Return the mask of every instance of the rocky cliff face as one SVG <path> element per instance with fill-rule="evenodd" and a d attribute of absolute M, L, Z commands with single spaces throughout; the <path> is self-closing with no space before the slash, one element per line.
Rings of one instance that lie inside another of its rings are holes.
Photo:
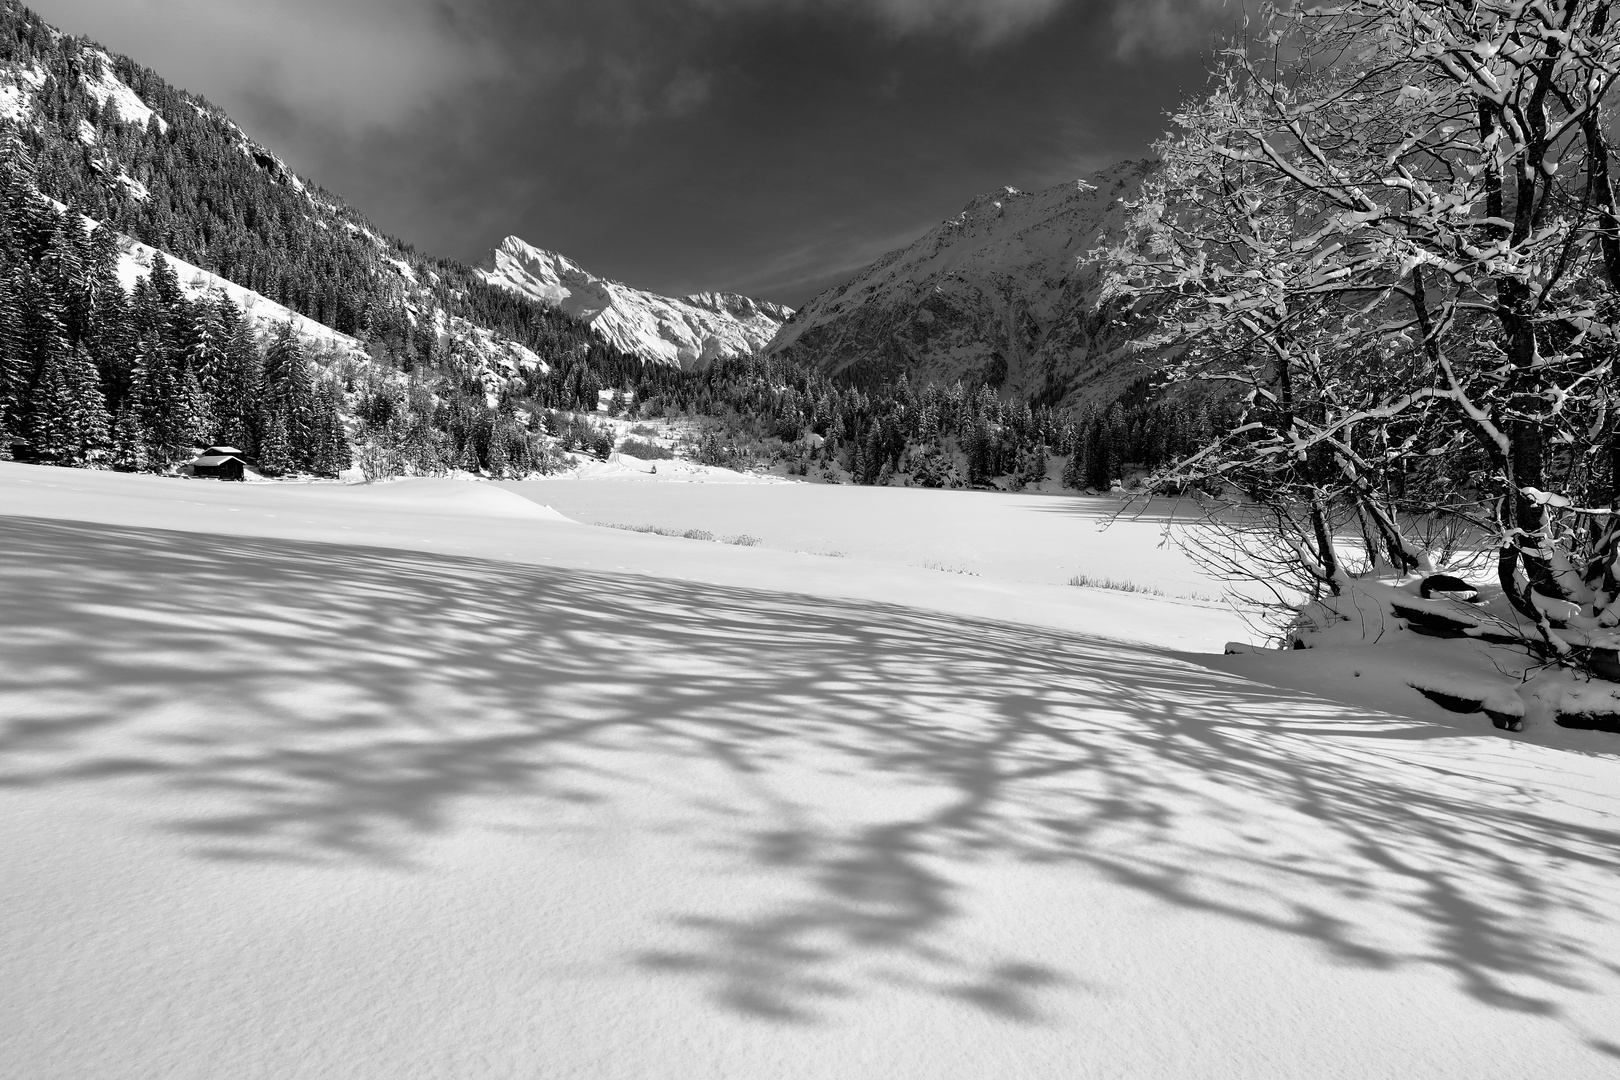
<path fill-rule="evenodd" d="M 707 292 L 679 298 L 666 297 L 636 289 L 596 276 L 560 254 L 533 247 L 517 237 L 507 237 L 479 273 L 487 282 L 560 307 L 587 322 L 604 341 L 654 362 L 687 367 L 757 351 L 770 342 L 792 311 L 781 305 L 729 293 Z"/>
<path fill-rule="evenodd" d="M 1098 273 L 1085 256 L 1120 225 L 1123 199 L 1134 195 L 1152 164 L 1126 161 L 1092 177 L 1031 194 L 1008 188 L 972 199 L 962 211 L 905 248 L 883 256 L 849 283 L 818 295 L 784 325 L 767 348 L 833 372 L 907 373 L 914 379 L 983 381 L 1014 396 L 1042 395 L 1052 400 L 1109 395 L 1140 372 L 1122 363 L 1122 341 L 1108 331 L 1097 311 Z"/>

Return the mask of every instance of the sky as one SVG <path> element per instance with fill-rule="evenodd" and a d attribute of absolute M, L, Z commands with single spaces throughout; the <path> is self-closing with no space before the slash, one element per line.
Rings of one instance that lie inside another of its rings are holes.
<path fill-rule="evenodd" d="M 561 252 L 597 274 L 670 295 L 722 288 L 797 306 L 960 210 L 974 195 L 1007 186 L 1036 191 L 1147 153 L 1175 104 L 1204 87 L 1204 64 L 1218 34 L 1241 13 L 1241 0 L 29 0 L 35 11 L 68 33 L 85 35 L 215 103 L 302 174 L 340 195 L 385 231 L 427 252 L 480 263 L 506 234 Z"/>

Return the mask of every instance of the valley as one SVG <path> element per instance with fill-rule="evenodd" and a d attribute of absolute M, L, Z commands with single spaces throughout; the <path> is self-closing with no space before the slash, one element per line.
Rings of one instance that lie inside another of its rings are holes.
<path fill-rule="evenodd" d="M 268 51 L 233 110 L 279 129 L 310 157 L 274 149 L 197 91 L 0 0 L 0 1073 L 30 1080 L 734 1077 L 743 1080 L 1611 1076 L 1620 1053 L 1620 336 L 1620 245 L 1602 100 L 1620 69 L 1608 2 L 1449 6 L 1389 0 L 1300 9 L 1264 5 L 1208 55 L 1213 4 L 583 5 L 228 5 L 165 24 L 194 61 L 213 19 L 365 43 L 333 67 L 344 92 L 306 117 Z M 288 162 L 348 167 L 412 227 L 453 222 L 452 256 L 421 250 Z M 1100 132 L 1177 80 L 1199 80 L 1158 142 Z M 1023 65 L 1049 33 L 1075 51 L 1039 78 Z M 430 33 L 430 49 L 395 54 L 403 31 Z"/>

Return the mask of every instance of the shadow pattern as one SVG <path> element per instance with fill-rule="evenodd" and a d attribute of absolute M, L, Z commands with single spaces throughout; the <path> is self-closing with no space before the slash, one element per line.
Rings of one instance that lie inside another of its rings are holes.
<path fill-rule="evenodd" d="M 792 889 L 756 910 L 670 912 L 680 947 L 634 950 L 626 963 L 690 981 L 728 1010 L 774 1022 L 810 1023 L 886 984 L 933 995 L 1013 1021 L 1041 1022 L 1043 994 L 1084 985 L 1084 974 L 978 949 L 960 931 L 976 903 L 961 874 L 971 865 L 1066 865 L 1162 901 L 1308 942 L 1343 963 L 1379 970 L 1434 964 L 1475 999 L 1503 1009 L 1552 1016 L 1567 993 L 1590 989 L 1604 962 L 1589 932 L 1613 919 L 1597 886 L 1620 872 L 1620 835 L 1473 768 L 1473 758 L 1413 754 L 1419 743 L 1456 733 L 1299 698 L 1144 650 L 1042 630 L 868 603 L 401 551 L 0 517 L 0 786 L 136 782 L 204 796 L 203 809 L 169 825 L 198 858 L 313 863 L 361 859 L 411 870 L 411 838 L 455 830 L 478 801 L 523 796 L 535 805 L 612 806 L 615 762 L 640 756 L 706 762 L 752 795 L 746 812 L 705 792 L 686 793 L 714 843 L 743 866 L 783 875 Z M 875 783 L 896 793 L 888 812 L 843 812 L 836 792 Z M 824 796 L 782 783 L 795 767 L 828 773 Z"/>

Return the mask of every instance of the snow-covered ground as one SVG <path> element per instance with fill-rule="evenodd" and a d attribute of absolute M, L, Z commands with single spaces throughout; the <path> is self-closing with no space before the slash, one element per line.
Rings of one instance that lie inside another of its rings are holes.
<path fill-rule="evenodd" d="M 1155 504 L 1109 525 L 1123 506 L 1116 498 L 795 483 L 716 470 L 721 481 L 771 481 L 763 490 L 737 482 L 679 483 L 687 477 L 673 467 L 704 468 L 685 461 L 642 462 L 620 455 L 619 460 L 549 479 L 505 483 L 505 487 L 586 523 L 709 530 L 718 536 L 751 535 L 765 547 L 822 554 L 837 552 L 851 557 L 995 579 L 1061 585 L 1080 575 L 1158 589 L 1169 597 L 1213 601 L 1223 593 L 1220 584 L 1209 580 L 1163 532 L 1178 508 L 1173 503 Z M 623 479 L 669 480 L 624 491 Z M 1229 636 L 1247 640 L 1248 630 L 1233 619 Z M 652 463 L 660 468 L 656 475 L 645 475 Z"/>
<path fill-rule="evenodd" d="M 1081 552 L 1102 573 L 1113 558 L 1081 499 L 1047 517 L 1011 496 L 930 492 L 940 503 L 865 503 L 912 492 L 782 485 L 601 484 L 500 486 L 466 482 L 241 485 L 0 465 L 0 948 L 0 1057 L 9 1076 L 118 1077 L 1600 1077 L 1620 1070 L 1620 744 L 1600 734 L 1534 728 L 1511 735 L 1415 701 L 1397 714 L 1272 688 L 1226 670 L 1253 658 L 1195 655 L 1241 629 L 1222 608 L 1012 575 L 1014 539 Z M 837 532 L 864 519 L 916 549 L 933 530 L 940 560 L 981 551 L 977 577 L 921 567 Z M 620 524 L 654 512 L 679 525 L 760 535 L 755 548 L 578 525 L 586 508 Z M 1123 573 L 1175 592 L 1182 571 L 1146 521 Z M 818 514 L 845 558 L 791 551 Z"/>

